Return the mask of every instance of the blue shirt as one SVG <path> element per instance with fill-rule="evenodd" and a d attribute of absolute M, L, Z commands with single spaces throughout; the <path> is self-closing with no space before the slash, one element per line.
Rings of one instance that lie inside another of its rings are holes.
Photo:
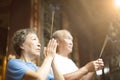
<path fill-rule="evenodd" d="M 12 59 L 8 61 L 7 68 L 6 80 L 22 80 L 23 77 L 26 72 L 26 71 L 31 70 L 37 71 L 36 70 L 40 67 L 37 66 L 33 63 L 29 62 L 25 62 L 19 59 Z M 54 76 L 51 74 L 49 74 L 47 79 L 45 80 L 54 80 Z"/>

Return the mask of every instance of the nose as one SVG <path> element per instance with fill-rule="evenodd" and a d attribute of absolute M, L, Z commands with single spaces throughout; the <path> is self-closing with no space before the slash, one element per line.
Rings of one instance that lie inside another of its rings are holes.
<path fill-rule="evenodd" d="M 36 45 L 39 47 L 41 47 L 41 44 L 39 43 Z"/>
<path fill-rule="evenodd" d="M 70 41 L 70 45 L 73 45 L 73 43 L 74 42 Z"/>
<path fill-rule="evenodd" d="M 73 47 L 73 43 L 70 43 L 71 47 Z"/>

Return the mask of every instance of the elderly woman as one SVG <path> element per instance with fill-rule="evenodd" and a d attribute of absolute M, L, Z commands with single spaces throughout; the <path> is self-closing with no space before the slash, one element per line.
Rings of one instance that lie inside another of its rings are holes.
<path fill-rule="evenodd" d="M 36 58 L 40 56 L 41 47 L 41 43 L 40 45 L 39 40 L 34 30 L 30 29 L 21 29 L 17 31 L 16 31 L 13 36 L 12 43 L 17 56 L 17 58 L 16 59 L 12 59 L 8 61 L 7 67 L 7 71 L 6 80 L 54 80 L 55 77 L 55 80 L 64 80 L 63 76 L 60 74 L 58 70 L 55 66 L 54 61 L 54 57 L 56 53 L 56 49 L 57 45 L 56 40 L 52 39 L 49 42 L 44 52 L 45 52 L 44 55 L 45 53 L 45 58 L 42 65 L 41 66 L 41 67 L 35 65 L 32 61 Z M 53 70 L 54 76 L 51 74 L 50 73 L 51 65 Z"/>

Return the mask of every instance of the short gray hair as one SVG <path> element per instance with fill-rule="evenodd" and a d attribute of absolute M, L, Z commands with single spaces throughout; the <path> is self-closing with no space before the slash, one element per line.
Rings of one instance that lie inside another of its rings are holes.
<path fill-rule="evenodd" d="M 65 33 L 69 33 L 71 36 L 71 34 L 68 30 L 64 29 L 62 30 L 58 30 L 53 33 L 53 38 L 57 39 L 61 39 L 65 34 Z"/>
<path fill-rule="evenodd" d="M 31 33 L 35 33 L 36 35 L 36 32 L 32 29 L 21 29 L 17 31 L 13 34 L 12 40 L 12 44 L 15 51 L 17 55 L 17 56 L 21 56 L 21 51 L 22 49 L 20 47 L 24 42 L 26 38 L 27 35 Z"/>

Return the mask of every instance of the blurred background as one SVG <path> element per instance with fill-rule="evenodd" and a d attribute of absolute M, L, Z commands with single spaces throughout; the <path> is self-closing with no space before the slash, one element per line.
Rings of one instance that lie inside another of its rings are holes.
<path fill-rule="evenodd" d="M 9 59 L 14 58 L 14 51 L 12 50 L 11 43 L 11 38 L 14 32 L 19 29 L 24 28 L 32 28 L 36 30 L 38 34 L 42 47 L 46 45 L 49 39 L 50 39 L 51 31 L 51 29 L 53 33 L 56 30 L 61 29 L 65 29 L 69 30 L 72 34 L 74 38 L 74 45 L 72 54 L 70 56 L 71 59 L 80 67 L 84 65 L 88 62 L 92 60 L 98 59 L 100 54 L 105 63 L 105 65 L 104 69 L 96 72 L 96 75 L 95 80 L 120 80 L 120 0 L 0 0 L 0 80 L 5 80 L 5 74 L 7 62 Z M 35 60 L 35 61 L 39 66 L 41 62 L 38 60 L 43 60 L 43 56 Z"/>

